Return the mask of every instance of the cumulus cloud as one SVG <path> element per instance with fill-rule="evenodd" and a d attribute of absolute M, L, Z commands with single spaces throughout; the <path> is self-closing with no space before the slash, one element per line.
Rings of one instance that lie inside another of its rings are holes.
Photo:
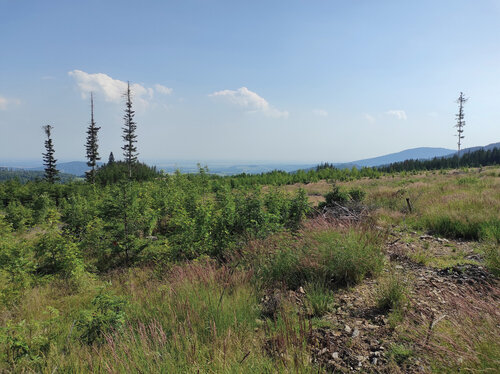
<path fill-rule="evenodd" d="M 127 82 L 115 79 L 103 73 L 90 74 L 80 70 L 74 70 L 67 73 L 75 80 L 83 98 L 87 98 L 90 92 L 100 93 L 107 102 L 119 102 L 123 99 L 123 95 L 127 88 Z M 155 91 L 162 94 L 170 94 L 173 89 L 155 83 L 154 88 L 144 86 L 135 82 L 130 87 L 136 102 L 143 106 L 147 106 L 153 98 Z"/>
<path fill-rule="evenodd" d="M 224 90 L 215 92 L 209 95 L 211 97 L 220 97 L 235 105 L 245 108 L 250 112 L 259 112 L 269 117 L 278 118 L 287 118 L 289 114 L 288 112 L 279 110 L 273 107 L 263 98 L 256 93 L 251 91 L 247 87 L 242 87 L 236 90 Z"/>
<path fill-rule="evenodd" d="M 395 117 L 399 120 L 407 120 L 407 116 L 404 110 L 390 110 L 385 113 L 387 114 Z"/>
<path fill-rule="evenodd" d="M 314 115 L 322 117 L 324 117 L 328 116 L 328 112 L 326 110 L 320 109 L 315 109 L 312 111 Z"/>
<path fill-rule="evenodd" d="M 365 113 L 363 116 L 369 123 L 373 123 L 375 122 L 375 118 L 372 115 L 368 114 Z"/>
<path fill-rule="evenodd" d="M 155 84 L 154 87 L 156 91 L 157 92 L 161 94 L 170 95 L 173 91 L 173 89 L 162 85 L 160 84 Z"/>
<path fill-rule="evenodd" d="M 9 99 L 5 97 L 1 96 L 0 97 L 0 110 L 6 110 L 13 105 L 18 105 L 20 104 L 20 100 L 16 99 Z"/>

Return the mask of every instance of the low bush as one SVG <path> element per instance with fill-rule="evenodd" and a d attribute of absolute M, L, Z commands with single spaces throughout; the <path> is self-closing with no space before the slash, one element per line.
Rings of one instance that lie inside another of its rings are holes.
<path fill-rule="evenodd" d="M 106 334 L 120 330 L 125 321 L 125 313 L 124 308 L 126 304 L 124 299 L 102 291 L 93 299 L 91 308 L 82 312 L 76 326 L 80 333 L 79 338 L 81 341 L 89 345 L 96 343 L 102 343 Z"/>
<path fill-rule="evenodd" d="M 320 203 L 318 206 L 319 208 L 328 207 L 333 207 L 337 204 L 345 205 L 352 202 L 357 203 L 363 201 L 367 193 L 359 188 L 355 187 L 348 190 L 341 189 L 340 187 L 333 183 L 332 187 L 332 191 L 331 191 L 324 195 L 325 201 Z"/>
<path fill-rule="evenodd" d="M 77 279 L 85 273 L 84 264 L 79 250 L 77 244 L 66 237 L 57 229 L 52 229 L 41 235 L 35 247 L 36 272 L 41 275 L 45 275 L 56 274 L 66 279 Z"/>
<path fill-rule="evenodd" d="M 19 202 L 13 199 L 7 206 L 5 210 L 6 214 L 5 218 L 7 222 L 9 222 L 15 230 L 22 229 L 32 224 L 32 211 Z"/>
<path fill-rule="evenodd" d="M 340 189 L 337 185 L 333 185 L 332 187 L 332 191 L 327 193 L 325 196 L 325 200 L 326 206 L 332 206 L 336 204 L 334 203 L 346 203 L 350 198 L 349 193 Z"/>
<path fill-rule="evenodd" d="M 38 326 L 30 326 L 24 321 L 17 323 L 12 323 L 9 321 L 0 331 L 0 344 L 2 345 L 3 351 L 0 358 L 8 372 L 41 372 L 44 365 L 44 357 L 48 354 L 51 347 L 50 343 L 54 336 L 42 334 L 51 321 L 43 323 Z M 25 369 L 20 371 L 19 368 Z"/>
<path fill-rule="evenodd" d="M 366 195 L 366 192 L 358 188 L 352 188 L 350 189 L 349 189 L 348 193 L 352 201 L 359 202 L 363 201 Z"/>

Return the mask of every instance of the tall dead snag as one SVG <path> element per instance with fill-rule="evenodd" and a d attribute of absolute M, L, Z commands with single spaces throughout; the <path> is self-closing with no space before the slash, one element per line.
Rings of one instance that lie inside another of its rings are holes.
<path fill-rule="evenodd" d="M 464 97 L 463 93 L 461 92 L 460 91 L 460 95 L 456 102 L 459 104 L 459 111 L 456 115 L 457 122 L 455 126 L 453 127 L 457 128 L 458 146 L 458 150 L 457 154 L 458 158 L 458 167 L 460 167 L 460 154 L 461 146 L 462 142 L 460 141 L 465 138 L 464 137 L 463 132 L 464 132 L 463 127 L 465 126 L 464 113 L 464 105 L 467 101 L 468 99 Z"/>

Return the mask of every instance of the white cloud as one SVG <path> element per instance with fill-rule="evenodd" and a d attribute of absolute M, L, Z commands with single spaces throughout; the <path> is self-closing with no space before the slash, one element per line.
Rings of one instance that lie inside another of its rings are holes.
<path fill-rule="evenodd" d="M 5 97 L 1 96 L 0 97 L 0 110 L 6 110 L 13 105 L 18 105 L 21 103 L 19 99 L 9 99 Z"/>
<path fill-rule="evenodd" d="M 369 123 L 373 123 L 375 122 L 375 118 L 369 114 L 366 114 L 366 112 L 363 116 Z"/>
<path fill-rule="evenodd" d="M 269 117 L 280 118 L 287 118 L 289 114 L 287 111 L 281 111 L 273 107 L 263 98 L 256 93 L 251 91 L 247 87 L 242 87 L 236 90 L 224 90 L 215 92 L 209 95 L 211 97 L 222 97 L 231 103 L 248 109 L 249 112 L 259 112 Z"/>
<path fill-rule="evenodd" d="M 87 98 L 90 92 L 99 93 L 103 95 L 106 101 L 111 102 L 119 102 L 123 99 L 123 95 L 127 88 L 127 82 L 115 79 L 103 73 L 90 74 L 80 70 L 74 70 L 67 73 L 73 78 L 74 78 L 81 92 L 83 98 Z M 153 88 L 144 86 L 140 84 L 135 83 L 130 86 L 133 95 L 136 102 L 142 106 L 147 106 L 154 96 L 154 91 L 164 94 L 170 94 L 173 89 L 157 84 Z"/>
<path fill-rule="evenodd" d="M 173 91 L 173 89 L 162 85 L 160 84 L 155 84 L 154 87 L 156 91 L 157 92 L 161 94 L 170 95 Z"/>
<path fill-rule="evenodd" d="M 315 109 L 312 111 L 314 115 L 322 117 L 324 117 L 328 116 L 328 112 L 326 110 L 320 109 Z"/>
<path fill-rule="evenodd" d="M 404 110 L 390 110 L 385 113 L 387 114 L 395 117 L 399 120 L 407 120 L 407 116 Z"/>

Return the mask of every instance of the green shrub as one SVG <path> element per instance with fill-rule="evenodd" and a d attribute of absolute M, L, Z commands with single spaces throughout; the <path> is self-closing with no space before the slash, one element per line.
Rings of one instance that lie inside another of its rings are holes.
<path fill-rule="evenodd" d="M 28 208 L 24 206 L 19 202 L 13 199 L 8 205 L 5 210 L 6 214 L 5 218 L 7 222 L 11 223 L 14 229 L 17 230 L 25 228 L 26 226 L 30 226 L 32 222 L 32 211 Z"/>
<path fill-rule="evenodd" d="M 351 188 L 348 192 L 349 195 L 352 201 L 359 202 L 363 201 L 366 195 L 366 192 L 358 188 Z"/>
<path fill-rule="evenodd" d="M 97 214 L 97 210 L 95 206 L 94 198 L 90 198 L 81 194 L 72 194 L 67 199 L 63 199 L 60 205 L 60 211 L 62 215 L 62 219 L 66 225 L 65 230 L 70 232 L 75 235 L 80 236 L 88 224 Z"/>
<path fill-rule="evenodd" d="M 304 189 L 300 188 L 297 192 L 296 196 L 290 201 L 289 215 L 283 223 L 289 228 L 295 231 L 299 229 L 302 222 L 306 215 L 310 210 L 310 208 L 307 195 Z"/>
<path fill-rule="evenodd" d="M 14 240 L 12 236 L 0 237 L 0 279 L 2 279 L 2 283 L 0 286 L 0 300 L 2 304 L 7 305 L 18 300 L 18 299 L 29 285 L 32 278 L 32 273 L 34 269 L 34 265 L 31 257 L 31 252 L 28 245 L 22 241 Z"/>
<path fill-rule="evenodd" d="M 33 222 L 36 224 L 43 224 L 49 213 L 49 209 L 54 207 L 54 203 L 48 193 L 44 192 L 33 199 L 32 207 L 33 211 Z"/>
<path fill-rule="evenodd" d="M 89 345 L 102 343 L 106 334 L 120 330 L 125 322 L 125 313 L 124 309 L 126 305 L 126 301 L 122 298 L 112 295 L 101 290 L 97 296 L 92 300 L 92 305 L 90 309 L 82 311 L 76 325 L 79 332 L 79 340 Z"/>
<path fill-rule="evenodd" d="M 64 237 L 58 229 L 52 229 L 41 235 L 35 247 L 35 258 L 37 262 L 36 270 L 38 274 L 46 275 L 49 274 L 56 274 L 68 279 L 73 279 L 75 280 L 85 273 L 84 266 L 78 247 L 70 238 Z"/>
<path fill-rule="evenodd" d="M 172 261 L 172 251 L 167 240 L 165 239 L 153 241 L 148 245 L 140 252 L 136 261 L 140 264 L 154 265 L 160 267 L 164 266 Z"/>
<path fill-rule="evenodd" d="M 47 354 L 50 348 L 50 343 L 51 337 L 44 335 L 37 331 L 35 332 L 34 326 L 28 326 L 25 321 L 15 324 L 9 323 L 0 330 L 0 342 L 2 343 L 4 350 L 2 359 L 5 363 L 10 368 L 9 372 L 19 372 L 15 369 L 19 367 L 28 368 L 35 372 L 41 372 L 44 362 L 44 358 Z"/>
<path fill-rule="evenodd" d="M 80 250 L 85 259 L 88 266 L 92 271 L 104 271 L 110 268 L 112 264 L 113 244 L 113 238 L 110 232 L 106 228 L 105 222 L 100 218 L 94 218 L 84 227 L 79 244 Z"/>
<path fill-rule="evenodd" d="M 364 191 L 359 188 L 354 187 L 346 191 L 343 190 L 338 186 L 334 184 L 332 186 L 332 190 L 325 195 L 325 202 L 321 202 L 318 206 L 319 208 L 328 207 L 332 207 L 338 204 L 344 205 L 350 201 L 357 202 L 362 202 L 366 195 Z"/>
<path fill-rule="evenodd" d="M 347 202 L 350 198 L 349 193 L 346 192 L 341 190 L 338 186 L 334 184 L 332 187 L 332 191 L 327 193 L 325 196 L 325 202 L 326 206 L 334 206 L 336 202 L 337 203 L 343 204 Z"/>

